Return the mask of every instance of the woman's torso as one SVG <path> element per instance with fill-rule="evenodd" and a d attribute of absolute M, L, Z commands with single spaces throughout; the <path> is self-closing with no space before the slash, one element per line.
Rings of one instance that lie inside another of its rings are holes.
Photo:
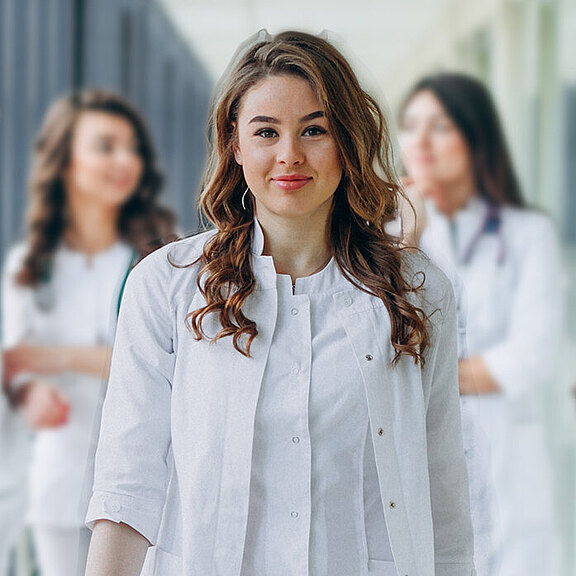
<path fill-rule="evenodd" d="M 132 249 L 118 241 L 110 249 L 94 255 L 89 262 L 85 255 L 62 246 L 56 252 L 49 282 L 37 290 L 21 289 L 29 309 L 26 314 L 27 327 L 21 334 L 22 343 L 40 346 L 87 347 L 112 345 L 120 287 L 132 259 Z M 95 424 L 104 390 L 105 365 L 101 377 L 71 372 L 42 376 L 61 390 L 71 405 L 68 423 L 61 428 L 38 430 L 34 443 L 30 475 L 30 495 L 29 518 L 32 523 L 82 526 L 90 490 L 90 455 L 95 449 Z"/>

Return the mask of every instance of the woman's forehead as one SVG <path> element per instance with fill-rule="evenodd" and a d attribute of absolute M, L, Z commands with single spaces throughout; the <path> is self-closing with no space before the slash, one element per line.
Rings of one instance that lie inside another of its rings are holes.
<path fill-rule="evenodd" d="M 245 122 L 248 116 L 255 115 L 273 116 L 272 117 L 298 114 L 303 117 L 309 114 L 325 110 L 311 84 L 307 80 L 295 75 L 276 75 L 264 78 L 249 89 L 244 95 L 240 102 L 238 113 L 238 118 L 242 117 Z"/>

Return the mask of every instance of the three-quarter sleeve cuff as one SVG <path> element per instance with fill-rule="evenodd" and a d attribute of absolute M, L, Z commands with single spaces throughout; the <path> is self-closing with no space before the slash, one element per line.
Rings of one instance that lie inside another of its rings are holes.
<path fill-rule="evenodd" d="M 86 526 L 92 530 L 97 520 L 109 520 L 114 522 L 127 524 L 145 537 L 152 545 L 156 544 L 163 511 L 163 502 L 157 502 L 142 498 L 101 491 L 94 491 L 89 506 L 86 518 Z"/>

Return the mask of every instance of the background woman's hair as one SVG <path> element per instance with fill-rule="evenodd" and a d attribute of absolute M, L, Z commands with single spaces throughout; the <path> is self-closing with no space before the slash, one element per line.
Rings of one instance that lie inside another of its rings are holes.
<path fill-rule="evenodd" d="M 188 315 L 187 320 L 197 339 L 205 338 L 202 323 L 207 314 L 218 314 L 221 327 L 215 339 L 232 335 L 234 347 L 249 356 L 251 343 L 257 334 L 256 323 L 245 317 L 241 308 L 256 285 L 251 263 L 251 238 L 254 216 L 252 201 L 243 210 L 241 197 L 247 187 L 241 167 L 235 162 L 234 151 L 238 138 L 236 126 L 243 96 L 262 79 L 280 75 L 294 75 L 308 81 L 322 105 L 338 148 L 343 175 L 334 198 L 328 239 L 341 272 L 358 288 L 381 298 L 389 312 L 392 325 L 391 340 L 396 352 L 395 361 L 405 352 L 419 362 L 429 341 L 424 312 L 411 303 L 409 293 L 417 289 L 404 276 L 400 249 L 385 231 L 384 225 L 395 217 L 400 189 L 390 161 L 390 142 L 386 122 L 375 100 L 363 90 L 349 64 L 331 44 L 321 38 L 300 32 L 285 32 L 250 46 L 238 57 L 219 87 L 212 105 L 210 129 L 212 148 L 201 189 L 200 207 L 217 230 L 207 243 L 199 262 L 202 266 L 197 283 L 208 304 Z"/>
<path fill-rule="evenodd" d="M 158 205 L 157 201 L 162 185 L 162 177 L 157 166 L 156 154 L 145 122 L 133 106 L 120 95 L 104 90 L 83 90 L 59 98 L 50 106 L 36 140 L 29 182 L 30 199 L 27 215 L 27 253 L 16 279 L 20 285 L 37 286 L 49 275 L 55 251 L 62 239 L 66 226 L 66 192 L 64 180 L 64 172 L 70 162 L 72 139 L 77 120 L 82 113 L 90 111 L 102 112 L 126 119 L 134 129 L 143 163 L 143 172 L 137 189 L 121 208 L 118 223 L 120 236 L 132 246 L 140 256 L 144 256 L 162 243 L 162 238 L 172 238 L 175 221 L 173 214 L 166 208 Z"/>
<path fill-rule="evenodd" d="M 425 77 L 416 83 L 404 100 L 400 114 L 401 119 L 410 100 L 417 94 L 424 91 L 430 91 L 437 98 L 464 138 L 470 151 L 478 193 L 489 202 L 496 205 L 510 205 L 518 207 L 526 206 L 507 146 L 504 134 L 493 99 L 485 86 L 478 80 L 465 74 L 457 73 L 439 73 Z"/>

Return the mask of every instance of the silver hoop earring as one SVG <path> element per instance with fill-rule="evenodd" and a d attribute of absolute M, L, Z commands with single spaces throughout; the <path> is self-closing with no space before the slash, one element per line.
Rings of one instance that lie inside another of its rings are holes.
<path fill-rule="evenodd" d="M 248 195 L 249 190 L 248 186 L 241 197 L 241 203 L 244 210 L 246 210 L 246 205 L 245 202 L 247 193 Z"/>

